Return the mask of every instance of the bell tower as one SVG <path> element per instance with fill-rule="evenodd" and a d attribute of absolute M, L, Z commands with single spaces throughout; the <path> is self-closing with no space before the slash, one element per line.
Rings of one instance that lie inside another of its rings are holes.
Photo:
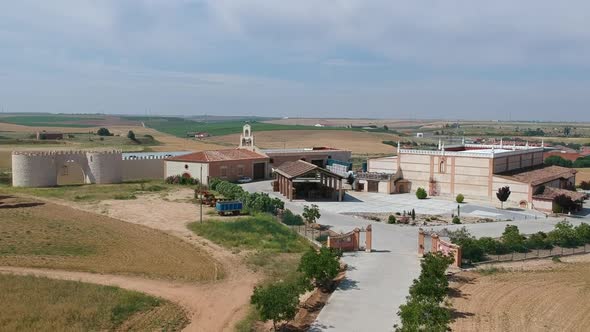
<path fill-rule="evenodd" d="M 248 123 L 243 126 L 243 131 L 241 136 L 240 137 L 240 143 L 239 147 L 242 148 L 252 150 L 254 149 L 254 138 L 252 134 L 251 127 Z"/>

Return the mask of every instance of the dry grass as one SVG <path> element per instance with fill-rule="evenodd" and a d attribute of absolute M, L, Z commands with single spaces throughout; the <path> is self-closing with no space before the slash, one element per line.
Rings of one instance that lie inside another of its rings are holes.
<path fill-rule="evenodd" d="M 3 308 L 0 312 L 0 323 L 3 331 L 104 331 L 108 330 L 127 331 L 179 330 L 187 324 L 187 318 L 182 309 L 175 304 L 140 293 L 109 286 L 102 286 L 72 281 L 63 281 L 31 276 L 0 275 L 0 302 Z"/>
<path fill-rule="evenodd" d="M 176 185 L 169 185 L 160 180 L 151 180 L 149 181 L 141 181 L 129 182 L 118 184 L 110 184 L 100 185 L 96 184 L 88 185 L 67 185 L 55 187 L 39 188 L 12 187 L 8 185 L 0 185 L 0 193 L 10 195 L 15 194 L 17 195 L 22 194 L 46 198 L 54 198 L 76 202 L 95 202 L 112 199 L 133 199 L 133 196 L 149 193 L 158 192 L 163 194 L 179 187 Z"/>
<path fill-rule="evenodd" d="M 576 184 L 578 185 L 583 181 L 590 181 L 590 168 L 577 168 L 578 173 L 576 175 Z"/>
<path fill-rule="evenodd" d="M 204 281 L 220 279 L 223 275 L 218 263 L 207 254 L 181 239 L 162 232 L 120 221 L 103 216 L 49 203 L 39 203 L 28 199 L 3 197 L 0 207 L 0 265 L 47 268 L 103 273 L 139 275 L 158 278 L 192 281 Z"/>
<path fill-rule="evenodd" d="M 381 133 L 373 133 L 356 131 L 312 130 L 285 130 L 281 131 L 274 131 L 254 132 L 256 145 L 261 148 L 298 148 L 320 146 L 325 146 L 350 150 L 356 154 L 393 154 L 394 150 L 392 146 L 383 144 L 382 141 L 396 141 L 399 137 L 393 134 Z M 233 134 L 210 138 L 209 142 L 227 145 L 232 144 L 235 146 L 239 143 L 239 134 Z"/>
<path fill-rule="evenodd" d="M 522 271 L 511 272 L 500 268 L 497 273 L 485 273 L 463 272 L 459 274 L 461 282 L 452 284 L 454 288 L 452 302 L 456 320 L 452 326 L 452 331 L 585 331 L 590 323 L 590 307 L 583 305 L 590 300 L 588 289 L 590 282 L 590 263 L 554 263 L 550 261 L 533 262 L 533 266 Z"/>

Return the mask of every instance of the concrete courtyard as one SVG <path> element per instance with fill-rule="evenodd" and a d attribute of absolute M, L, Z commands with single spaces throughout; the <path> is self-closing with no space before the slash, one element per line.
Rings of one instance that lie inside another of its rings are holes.
<path fill-rule="evenodd" d="M 365 227 L 370 223 L 373 228 L 373 253 L 362 252 L 346 253 L 342 259 L 349 267 L 345 279 L 332 295 L 313 325 L 310 331 L 349 331 L 353 332 L 372 331 L 392 331 L 394 324 L 398 323 L 397 310 L 404 302 L 413 279 L 420 274 L 420 261 L 417 255 L 417 241 L 418 227 L 410 227 L 369 221 L 340 214 L 344 212 L 393 212 L 415 208 L 417 213 L 450 213 L 457 203 L 440 199 L 417 200 L 414 195 L 393 195 L 353 193 L 343 202 L 312 202 L 319 205 L 321 214 L 320 223 L 331 226 L 334 231 L 349 231 L 357 227 Z M 525 233 L 551 230 L 559 220 L 542 218 L 534 219 L 535 214 L 528 211 L 507 211 L 501 215 L 515 221 L 509 222 L 497 222 L 446 226 L 453 229 L 465 226 L 476 236 L 500 236 L 507 224 L 516 224 Z M 266 181 L 243 185 L 244 189 L 253 192 L 266 192 L 273 196 L 283 198 L 270 190 L 270 183 Z M 490 206 L 472 203 L 464 205 L 473 207 L 471 213 L 498 213 L 503 211 Z M 297 213 L 301 213 L 304 205 L 311 202 L 295 201 L 286 203 L 286 207 Z M 439 230 L 444 227 L 432 227 Z M 577 219 L 574 224 L 581 222 Z"/>

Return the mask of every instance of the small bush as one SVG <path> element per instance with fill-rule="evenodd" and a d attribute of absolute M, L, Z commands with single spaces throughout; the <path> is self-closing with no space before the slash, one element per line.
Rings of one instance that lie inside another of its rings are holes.
<path fill-rule="evenodd" d="M 170 176 L 165 179 L 165 182 L 168 184 L 191 185 L 195 185 L 199 183 L 198 179 L 190 177 L 186 177 L 179 175 L 173 175 L 175 176 Z"/>
<path fill-rule="evenodd" d="M 314 239 L 317 241 L 321 243 L 323 243 L 327 242 L 328 235 L 327 234 L 323 234 L 318 236 Z"/>
<path fill-rule="evenodd" d="M 459 217 L 455 216 L 452 220 L 452 223 L 455 224 L 460 224 L 462 223 Z"/>
<path fill-rule="evenodd" d="M 416 197 L 419 199 L 426 199 L 428 195 L 425 189 L 420 187 L 420 188 L 417 189 L 416 193 Z"/>
<path fill-rule="evenodd" d="M 580 184 L 580 189 L 585 190 L 590 190 L 590 181 L 582 181 Z"/>
<path fill-rule="evenodd" d="M 292 226 L 296 226 L 303 225 L 305 224 L 302 217 L 298 215 L 293 214 L 291 210 L 287 209 L 283 212 L 282 220 L 284 224 Z"/>
<path fill-rule="evenodd" d="M 456 202 L 459 203 L 463 203 L 464 201 L 464 195 L 460 194 L 459 193 L 456 197 Z"/>
<path fill-rule="evenodd" d="M 390 215 L 388 218 L 388 223 L 390 224 L 394 224 L 396 223 L 396 219 L 395 215 Z"/>
<path fill-rule="evenodd" d="M 150 185 L 144 190 L 152 192 L 157 192 L 162 191 L 166 189 L 166 187 L 158 185 Z"/>
<path fill-rule="evenodd" d="M 379 217 L 375 216 L 369 216 L 368 219 L 374 221 L 381 222 L 381 219 Z"/>

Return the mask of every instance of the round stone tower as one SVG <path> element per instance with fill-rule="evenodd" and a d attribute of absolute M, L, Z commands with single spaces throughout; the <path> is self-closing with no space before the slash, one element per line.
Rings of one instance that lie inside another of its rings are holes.
<path fill-rule="evenodd" d="M 93 151 L 86 154 L 88 163 L 88 167 L 90 171 L 87 175 L 87 182 L 99 184 L 122 183 L 122 155 L 121 151 Z"/>
<path fill-rule="evenodd" d="M 16 151 L 12 153 L 12 184 L 16 187 L 48 187 L 57 185 L 57 181 L 56 156 L 55 152 L 20 152 Z"/>

